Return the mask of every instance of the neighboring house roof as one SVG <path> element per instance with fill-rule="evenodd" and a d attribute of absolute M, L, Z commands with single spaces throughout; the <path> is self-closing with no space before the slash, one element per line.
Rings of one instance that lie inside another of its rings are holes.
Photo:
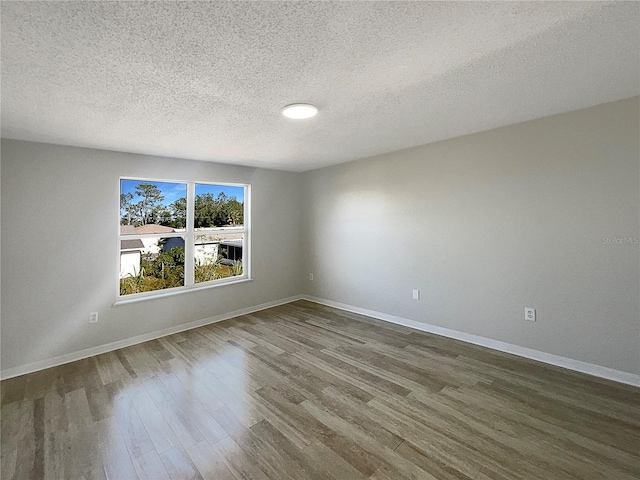
<path fill-rule="evenodd" d="M 133 239 L 131 240 L 121 240 L 121 250 L 132 250 L 143 249 L 144 245 L 140 239 Z"/>
<path fill-rule="evenodd" d="M 224 241 L 220 243 L 220 245 L 238 247 L 243 247 L 243 241 L 241 240 L 227 240 L 229 241 Z"/>
<path fill-rule="evenodd" d="M 175 232 L 173 228 L 155 224 L 149 224 L 135 227 L 135 233 L 140 234 L 168 233 Z"/>
<path fill-rule="evenodd" d="M 120 225 L 120 234 L 123 235 L 135 234 L 136 230 L 135 226 L 131 225 Z"/>
<path fill-rule="evenodd" d="M 196 231 L 195 240 L 195 245 L 216 244 L 223 242 L 233 240 L 241 240 L 243 234 L 236 232 L 218 232 L 205 234 L 198 231 Z"/>

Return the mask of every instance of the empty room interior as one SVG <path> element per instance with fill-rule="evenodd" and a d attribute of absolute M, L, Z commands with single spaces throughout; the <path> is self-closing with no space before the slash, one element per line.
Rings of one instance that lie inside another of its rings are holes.
<path fill-rule="evenodd" d="M 640 479 L 640 2 L 268 1 L 1 1 L 1 479 L 442 480 Z"/>

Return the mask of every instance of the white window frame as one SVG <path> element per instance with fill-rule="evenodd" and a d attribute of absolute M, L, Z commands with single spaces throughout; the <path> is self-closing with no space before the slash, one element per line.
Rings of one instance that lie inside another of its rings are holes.
<path fill-rule="evenodd" d="M 120 235 L 120 228 L 121 216 L 118 208 L 117 227 L 118 236 L 117 251 L 117 268 L 116 272 L 117 284 L 115 304 L 120 304 L 161 297 L 193 291 L 249 281 L 251 280 L 251 219 L 250 215 L 251 193 L 251 184 L 189 180 L 178 180 L 141 177 L 121 176 L 118 181 L 118 199 L 121 192 L 122 180 L 159 182 L 185 184 L 187 192 L 187 205 L 186 228 L 184 232 L 170 232 L 159 234 L 136 234 Z M 185 244 L 184 286 L 170 288 L 125 295 L 120 295 L 120 265 L 121 241 L 148 238 L 172 238 L 175 237 L 183 237 Z M 195 240 L 197 235 L 210 234 L 216 232 L 239 232 L 243 234 L 242 275 L 235 276 L 203 282 L 195 283 Z M 244 199 L 243 226 L 235 227 L 216 227 L 195 230 L 194 226 L 195 212 L 195 185 L 211 185 L 243 187 L 244 191 Z"/>

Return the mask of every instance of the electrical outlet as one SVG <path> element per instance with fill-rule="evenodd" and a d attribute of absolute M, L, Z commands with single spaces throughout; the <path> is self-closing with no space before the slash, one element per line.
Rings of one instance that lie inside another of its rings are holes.
<path fill-rule="evenodd" d="M 314 280 L 314 276 L 313 273 L 310 273 L 309 276 L 309 280 L 312 281 Z"/>
<path fill-rule="evenodd" d="M 419 300 L 420 298 L 420 291 L 416 289 L 414 289 L 412 298 L 415 300 Z"/>
<path fill-rule="evenodd" d="M 98 312 L 90 312 L 89 323 L 97 323 L 98 321 Z"/>
<path fill-rule="evenodd" d="M 525 320 L 535 322 L 536 320 L 536 312 L 535 308 L 525 307 Z"/>

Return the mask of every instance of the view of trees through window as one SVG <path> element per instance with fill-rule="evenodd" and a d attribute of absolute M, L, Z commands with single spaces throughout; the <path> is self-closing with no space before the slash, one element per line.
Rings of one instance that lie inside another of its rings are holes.
<path fill-rule="evenodd" d="M 244 221 L 245 211 L 245 186 L 181 182 L 164 182 L 145 180 L 122 179 L 120 185 L 120 296 L 178 287 L 190 286 L 199 283 L 243 275 L 243 255 L 245 235 Z M 192 225 L 186 224 L 189 217 L 193 218 Z M 189 250 L 193 255 L 187 257 Z"/>

